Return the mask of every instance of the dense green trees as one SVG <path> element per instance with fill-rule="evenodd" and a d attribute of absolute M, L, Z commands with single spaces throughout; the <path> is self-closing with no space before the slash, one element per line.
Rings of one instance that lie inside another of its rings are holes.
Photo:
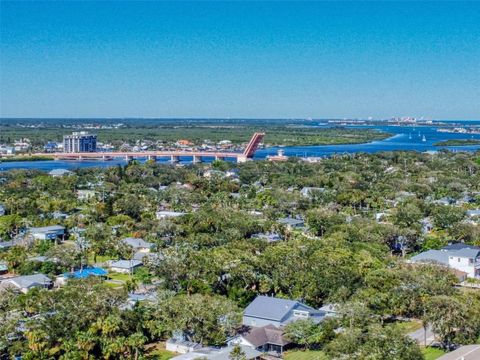
<path fill-rule="evenodd" d="M 69 239 L 62 244 L 34 242 L 27 248 L 16 246 L 0 253 L 0 259 L 19 275 L 39 271 L 54 275 L 106 258 L 129 258 L 134 254 L 119 241 L 126 236 L 141 237 L 152 243 L 159 256 L 146 261 L 146 267 L 124 286 L 130 291 L 144 283 L 157 285 L 158 300 L 131 307 L 127 302 L 124 289 L 112 289 L 100 280 L 74 281 L 56 291 L 33 291 L 17 297 L 9 292 L 0 295 L 0 349 L 13 355 L 22 353 L 26 359 L 53 358 L 71 359 L 106 358 L 141 358 L 145 344 L 163 339 L 181 330 L 189 339 L 212 345 L 221 345 L 237 328 L 241 311 L 258 293 L 302 300 L 315 308 L 332 301 L 339 304 L 340 318 L 318 325 L 307 322 L 294 323 L 287 328 L 288 337 L 300 346 L 323 351 L 329 358 L 376 359 L 420 359 L 418 348 L 394 326 L 399 318 L 418 318 L 431 325 L 444 346 L 476 342 L 480 335 L 479 300 L 477 294 L 456 289 L 457 278 L 444 267 L 409 265 L 404 262 L 413 253 L 430 248 L 439 248 L 455 240 L 480 245 L 480 226 L 464 221 L 465 211 L 480 206 L 480 201 L 438 206 L 433 202 L 445 196 L 459 201 L 468 193 L 480 192 L 480 167 L 474 155 L 450 154 L 431 155 L 399 152 L 370 155 L 335 156 L 313 165 L 294 160 L 282 163 L 254 161 L 238 165 L 240 181 L 220 176 L 209 179 L 202 176 L 209 164 L 179 167 L 149 163 L 99 169 L 78 169 L 72 177 L 53 178 L 37 171 L 14 171 L 1 174 L 6 179 L 0 188 L 0 202 L 6 206 L 7 215 L 0 217 L 0 237 L 5 240 L 14 238 L 29 226 L 64 224 L 71 230 Z M 302 216 L 309 229 L 287 231 L 275 221 L 284 216 Z M 271 243 L 250 236 L 260 232 L 278 232 L 284 237 L 282 241 Z M 157 220 L 154 212 L 161 209 L 187 212 L 180 218 Z M 76 189 L 91 189 L 95 195 L 87 200 L 77 200 Z M 305 196 L 299 191 L 305 186 L 323 188 L 311 196 Z M 424 234 L 421 221 L 427 217 L 432 221 L 433 231 Z M 222 170 L 238 166 L 230 163 L 216 162 L 213 167 Z M 42 264 L 27 259 L 44 254 L 50 259 Z M 53 211 L 68 212 L 69 219 L 54 219 Z"/>

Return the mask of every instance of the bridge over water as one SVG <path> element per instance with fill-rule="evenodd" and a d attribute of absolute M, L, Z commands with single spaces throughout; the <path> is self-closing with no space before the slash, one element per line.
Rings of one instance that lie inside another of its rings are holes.
<path fill-rule="evenodd" d="M 47 156 L 52 157 L 56 160 L 106 160 L 118 158 L 122 158 L 128 161 L 137 158 L 146 158 L 152 160 L 159 158 L 169 158 L 171 162 L 178 162 L 180 158 L 188 157 L 192 159 L 194 163 L 201 162 L 202 158 L 229 159 L 234 159 L 238 162 L 244 162 L 253 157 L 254 154 L 265 135 L 264 133 L 254 133 L 243 153 L 235 152 L 209 151 L 189 151 L 185 150 L 163 151 L 152 151 L 130 152 L 121 151 L 115 152 L 89 152 L 67 153 L 40 153 L 30 154 L 33 156 Z"/>

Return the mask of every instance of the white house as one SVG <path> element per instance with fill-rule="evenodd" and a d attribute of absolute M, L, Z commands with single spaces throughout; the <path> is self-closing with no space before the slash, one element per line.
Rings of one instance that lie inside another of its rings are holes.
<path fill-rule="evenodd" d="M 73 174 L 73 172 L 69 170 L 65 169 L 54 169 L 49 172 L 50 177 L 51 176 L 56 177 L 68 176 Z"/>
<path fill-rule="evenodd" d="M 91 190 L 79 189 L 81 190 L 77 190 L 77 199 L 83 201 L 90 199 L 90 198 L 94 198 L 96 193 L 95 191 Z"/>
<path fill-rule="evenodd" d="M 156 213 L 156 217 L 159 221 L 160 219 L 175 218 L 180 217 L 186 214 L 187 213 L 182 212 L 168 211 L 157 211 Z"/>
<path fill-rule="evenodd" d="M 58 225 L 54 225 L 52 226 L 38 227 L 34 228 L 30 228 L 28 229 L 28 233 L 32 235 L 34 239 L 43 240 L 53 240 L 59 238 L 63 238 L 65 235 L 65 227 Z"/>
<path fill-rule="evenodd" d="M 429 250 L 412 257 L 409 262 L 416 263 L 435 263 L 440 265 L 447 266 L 453 269 L 466 273 L 466 276 L 472 278 L 480 278 L 480 247 L 473 246 L 460 243 L 455 243 L 447 246 L 439 250 Z"/>

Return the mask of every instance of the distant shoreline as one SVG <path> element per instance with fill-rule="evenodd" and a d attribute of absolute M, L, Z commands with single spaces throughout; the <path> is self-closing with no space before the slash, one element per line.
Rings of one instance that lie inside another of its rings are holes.
<path fill-rule="evenodd" d="M 33 161 L 51 161 L 55 159 L 53 157 L 45 156 L 34 156 L 24 155 L 22 156 L 17 156 L 0 158 L 0 162 L 14 162 Z"/>
<path fill-rule="evenodd" d="M 463 146 L 476 145 L 480 145 L 480 140 L 478 139 L 452 139 L 448 140 L 440 141 L 432 145 L 436 146 Z"/>

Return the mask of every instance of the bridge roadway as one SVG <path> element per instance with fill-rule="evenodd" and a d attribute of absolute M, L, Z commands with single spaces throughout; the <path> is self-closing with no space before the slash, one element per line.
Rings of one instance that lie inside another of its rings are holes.
<path fill-rule="evenodd" d="M 56 160 L 106 160 L 116 158 L 123 158 L 128 161 L 137 158 L 145 158 L 153 160 L 160 158 L 170 158 L 170 161 L 175 162 L 179 161 L 180 156 L 181 158 L 188 157 L 192 158 L 193 162 L 201 162 L 203 157 L 206 157 L 218 159 L 224 159 L 229 158 L 234 159 L 238 162 L 244 162 L 247 160 L 248 156 L 243 153 L 235 152 L 191 151 L 153 151 L 131 152 L 92 152 L 70 153 L 39 153 L 29 154 L 32 156 L 45 156 L 52 157 Z"/>

